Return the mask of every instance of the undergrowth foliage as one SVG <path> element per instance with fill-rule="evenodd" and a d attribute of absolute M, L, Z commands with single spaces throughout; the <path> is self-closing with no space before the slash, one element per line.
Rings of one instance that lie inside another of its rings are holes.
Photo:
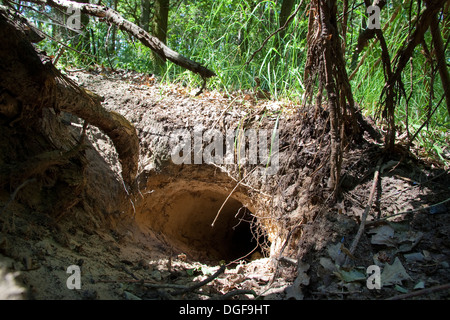
<path fill-rule="evenodd" d="M 368 36 L 368 18 L 367 7 L 370 1 L 337 1 L 337 21 L 345 64 L 355 104 L 366 114 L 377 118 L 382 130 L 395 133 L 396 142 L 415 148 L 417 154 L 449 165 L 450 119 L 447 101 L 437 65 L 440 59 L 448 65 L 450 60 L 449 40 L 450 36 L 449 1 L 393 1 L 379 1 L 381 30 L 384 41 L 380 41 L 380 37 Z M 229 0 L 207 1 L 169 1 L 167 41 L 169 47 L 215 71 L 217 75 L 208 81 L 208 88 L 229 92 L 240 90 L 250 91 L 257 85 L 255 78 L 260 79 L 261 89 L 268 90 L 274 99 L 302 100 L 306 89 L 307 39 L 311 1 L 293 1 L 291 13 L 299 9 L 283 31 L 276 33 L 265 43 L 266 38 L 282 25 L 281 16 L 282 6 L 291 1 L 233 1 Z M 68 16 L 54 8 L 3 0 L 21 12 L 49 36 L 38 45 L 53 56 L 58 56 L 64 43 L 65 52 L 59 57 L 58 64 L 63 68 L 93 67 L 97 65 L 114 69 L 131 69 L 148 73 L 155 73 L 155 67 L 151 57 L 150 50 L 114 26 L 110 26 L 92 18 L 82 18 L 82 32 L 78 34 L 63 27 Z M 438 57 L 430 30 L 424 31 L 423 38 L 415 47 L 396 83 L 401 85 L 398 89 L 391 121 L 385 122 L 386 99 L 383 94 L 389 80 L 383 55 L 390 58 L 393 69 L 401 52 L 412 38 L 427 7 L 433 3 L 439 8 L 436 13 L 446 57 Z M 163 81 L 199 88 L 203 79 L 167 61 L 165 71 L 157 75 Z M 108 0 L 101 4 L 114 8 L 126 18 L 138 25 L 142 25 L 142 9 L 141 0 L 119 1 Z"/>

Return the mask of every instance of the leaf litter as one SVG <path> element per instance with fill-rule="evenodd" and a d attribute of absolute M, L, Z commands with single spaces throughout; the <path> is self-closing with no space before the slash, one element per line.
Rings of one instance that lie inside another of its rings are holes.
<path fill-rule="evenodd" d="M 370 154 L 349 153 L 343 161 L 343 179 L 344 199 L 336 210 L 323 218 L 312 219 L 304 226 L 302 238 L 296 240 L 298 245 L 290 248 L 286 255 L 294 258 L 303 257 L 297 265 L 281 264 L 276 271 L 273 257 L 242 261 L 221 274 L 196 291 L 186 293 L 182 298 L 219 298 L 231 293 L 227 298 L 252 299 L 372 299 L 387 298 L 397 294 L 430 288 L 450 282 L 449 262 L 450 252 L 448 202 L 425 211 L 396 217 L 379 225 L 366 227 L 365 238 L 351 260 L 353 267 L 342 266 L 348 256 L 348 246 L 355 233 L 354 223 L 363 212 L 370 183 L 364 176 L 365 169 L 372 167 Z M 207 280 L 220 268 L 185 258 L 180 253 L 172 255 L 167 253 L 168 248 L 155 238 L 147 241 L 148 247 L 136 245 L 136 232 L 122 226 L 109 230 L 94 228 L 101 222 L 93 219 L 77 232 L 75 223 L 65 221 L 64 230 L 70 230 L 67 237 L 51 234 L 43 223 L 37 221 L 34 230 L 27 229 L 23 218 L 16 214 L 15 226 L 28 240 L 19 239 L 10 233 L 3 233 L 0 239 L 1 267 L 21 272 L 20 281 L 35 289 L 28 291 L 26 297 L 34 299 L 153 299 L 170 298 L 170 292 L 188 287 L 193 283 Z M 153 79 L 131 72 L 101 74 L 94 72 L 73 75 L 76 81 L 104 96 L 106 107 L 121 113 L 134 123 L 143 142 L 141 155 L 143 168 L 150 163 L 149 151 L 153 145 L 147 142 L 157 122 L 162 123 L 169 118 L 178 127 L 191 127 L 200 117 L 207 124 L 223 125 L 225 119 L 241 119 L 249 116 L 257 120 L 265 117 L 276 119 L 280 109 L 295 115 L 296 104 L 291 102 L 255 101 L 248 93 L 227 95 L 219 92 L 207 91 L 195 99 L 189 89 L 173 85 L 162 86 Z M 379 207 L 382 218 L 407 210 L 437 203 L 448 198 L 449 182 L 447 173 L 408 160 L 387 169 L 381 180 L 382 196 Z M 66 278 L 65 269 L 69 263 L 81 264 L 89 273 L 80 292 L 61 290 Z M 93 130 L 93 143 L 113 171 L 120 172 L 120 165 L 109 142 Z M 368 290 L 366 286 L 366 268 L 373 263 L 381 268 L 382 290 Z M 314 139 L 305 136 L 304 151 L 312 150 Z M 448 290 L 420 298 L 448 298 Z M 289 184 L 285 192 L 294 195 L 300 185 Z M 293 208 L 304 201 L 301 194 L 289 206 Z M 26 212 L 20 205 L 11 205 L 12 210 Z M 368 222 L 377 222 L 377 212 L 373 212 Z M 151 113 L 154 118 L 146 117 L 146 113 L 154 109 L 161 111 Z M 197 114 L 194 120 L 187 114 Z M 292 225 L 297 221 L 292 213 Z M 118 97 L 119 86 L 123 94 Z M 246 108 L 236 108 L 236 103 Z"/>

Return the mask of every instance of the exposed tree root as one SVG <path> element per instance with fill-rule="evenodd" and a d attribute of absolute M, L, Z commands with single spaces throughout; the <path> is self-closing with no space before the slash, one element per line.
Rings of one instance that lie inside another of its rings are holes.
<path fill-rule="evenodd" d="M 122 166 L 122 178 L 127 186 L 132 187 L 137 174 L 139 149 L 139 141 L 134 126 L 122 116 L 115 112 L 110 112 L 103 108 L 99 98 L 92 94 L 88 93 L 58 71 L 44 53 L 38 53 L 32 45 L 24 32 L 17 23 L 13 23 L 12 16 L 5 7 L 0 7 L 0 40 L 2 44 L 0 51 L 0 91 L 6 90 L 11 97 L 18 100 L 22 106 L 21 115 L 11 122 L 23 121 L 23 126 L 26 127 L 40 117 L 43 108 L 52 108 L 58 111 L 62 110 L 73 114 L 96 126 L 111 138 L 118 153 L 120 162 Z M 59 163 L 65 159 L 51 153 L 48 161 L 40 161 L 46 166 Z"/>

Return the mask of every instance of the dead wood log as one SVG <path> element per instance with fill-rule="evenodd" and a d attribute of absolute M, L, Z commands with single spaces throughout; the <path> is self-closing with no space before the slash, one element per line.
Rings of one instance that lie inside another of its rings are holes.
<path fill-rule="evenodd" d="M 111 138 L 117 151 L 122 168 L 122 178 L 127 186 L 133 186 L 138 168 L 139 142 L 136 131 L 132 124 L 118 113 L 110 112 L 103 108 L 99 100 L 89 94 L 57 70 L 45 54 L 36 50 L 31 44 L 24 31 L 13 22 L 15 18 L 5 7 L 0 6 L 0 41 L 2 45 L 0 49 L 0 92 L 5 91 L 20 102 L 21 114 L 17 119 L 27 124 L 33 123 L 40 117 L 43 108 L 53 108 L 58 111 L 63 110 L 73 114 L 96 126 Z"/>
<path fill-rule="evenodd" d="M 30 2 L 53 7 L 66 10 L 69 8 L 78 9 L 83 13 L 103 19 L 108 23 L 116 25 L 119 29 L 128 33 L 137 39 L 143 44 L 159 55 L 164 61 L 168 60 L 180 66 L 200 75 L 203 79 L 215 76 L 217 75 L 213 72 L 200 64 L 189 59 L 169 48 L 157 38 L 153 36 L 135 24 L 125 19 L 116 11 L 105 6 L 86 3 L 79 3 L 74 1 L 64 0 L 31 0 Z"/>

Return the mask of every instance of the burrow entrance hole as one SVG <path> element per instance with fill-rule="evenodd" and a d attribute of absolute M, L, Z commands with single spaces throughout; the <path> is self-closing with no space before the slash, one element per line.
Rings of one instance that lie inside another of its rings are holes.
<path fill-rule="evenodd" d="M 229 262 L 240 258 L 251 259 L 267 256 L 270 244 L 268 240 L 267 233 L 258 221 L 255 215 L 240 201 L 223 192 L 219 192 L 209 185 L 197 185 L 193 183 L 188 189 L 185 184 L 173 182 L 163 188 L 152 190 L 145 199 L 144 203 L 139 209 L 137 219 L 154 231 L 164 236 L 165 241 L 176 249 L 199 261 L 210 262 L 224 261 Z"/>

